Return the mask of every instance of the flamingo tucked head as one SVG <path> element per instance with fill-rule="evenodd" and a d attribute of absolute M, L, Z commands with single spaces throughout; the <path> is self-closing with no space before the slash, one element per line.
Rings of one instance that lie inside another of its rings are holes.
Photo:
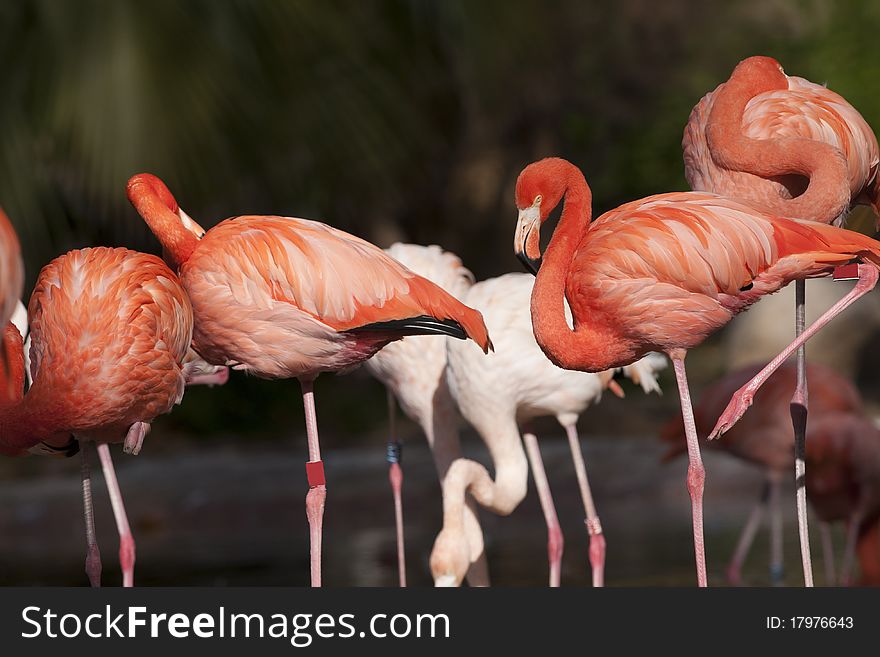
<path fill-rule="evenodd" d="M 516 184 L 515 197 L 519 216 L 514 238 L 514 249 L 517 256 L 532 273 L 537 273 L 541 258 L 540 239 L 540 227 L 566 194 L 572 190 L 573 177 L 579 178 L 577 189 L 589 189 L 579 169 L 564 159 L 552 157 L 529 164 L 521 173 Z"/>
<path fill-rule="evenodd" d="M 179 210 L 179 206 L 173 195 L 163 181 L 153 174 L 147 173 L 135 174 L 130 178 L 127 184 L 127 191 L 130 197 L 140 184 L 148 187 L 151 193 L 157 197 L 170 211 L 176 214 Z"/>
<path fill-rule="evenodd" d="M 739 62 L 733 71 L 729 81 L 742 85 L 744 91 L 749 90 L 752 96 L 771 89 L 788 89 L 788 79 L 780 63 L 772 57 L 764 56 L 753 56 Z"/>
<path fill-rule="evenodd" d="M 127 197 L 148 224 L 162 245 L 165 258 L 171 262 L 173 267 L 177 268 L 189 258 L 198 240 L 205 234 L 205 230 L 182 210 L 168 188 L 161 179 L 151 173 L 141 173 L 131 177 L 127 184 Z"/>

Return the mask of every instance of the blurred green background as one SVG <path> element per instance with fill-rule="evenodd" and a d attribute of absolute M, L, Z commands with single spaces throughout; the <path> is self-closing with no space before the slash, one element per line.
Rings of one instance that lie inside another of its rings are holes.
<path fill-rule="evenodd" d="M 686 189 L 679 142 L 690 111 L 700 97 L 726 79 L 737 61 L 755 53 L 776 56 L 789 74 L 825 83 L 848 99 L 873 126 L 880 126 L 880 3 L 875 0 L 743 0 L 735 3 L 682 0 L 503 1 L 159 0 L 7 0 L 0 4 L 0 200 L 23 241 L 29 285 L 45 262 L 67 250 L 92 245 L 121 245 L 158 254 L 158 245 L 124 197 L 124 184 L 132 173 L 150 170 L 165 179 L 186 211 L 207 228 L 235 213 L 278 213 L 318 219 L 386 246 L 397 240 L 438 244 L 459 254 L 479 279 L 518 269 L 512 254 L 513 186 L 521 167 L 537 158 L 558 154 L 581 165 L 594 192 L 594 215 L 629 200 L 658 192 Z M 242 435 L 286 442 L 304 455 L 302 410 L 297 382 L 264 382 L 235 375 L 223 389 L 189 389 L 183 406 L 156 422 L 148 454 L 167 433 L 195 440 L 206 434 L 235 441 Z M 324 447 L 384 442 L 384 390 L 360 372 L 344 378 L 323 377 L 316 386 Z M 643 433 L 656 426 L 656 416 L 625 412 L 611 404 L 615 425 Z M 699 381 L 701 369 L 717 374 L 712 342 L 689 359 Z M 667 377 L 664 413 L 678 408 L 673 382 Z M 593 426 L 612 426 L 600 413 Z"/>
<path fill-rule="evenodd" d="M 390 0 L 386 1 L 208 0 L 134 2 L 125 0 L 26 0 L 0 3 L 0 200 L 21 236 L 30 284 L 43 264 L 66 250 L 91 245 L 121 245 L 156 253 L 158 245 L 124 198 L 124 183 L 133 172 L 152 170 L 168 182 L 183 207 L 207 228 L 227 216 L 243 213 L 279 213 L 319 219 L 385 246 L 397 240 L 439 244 L 459 254 L 480 279 L 518 268 L 511 254 L 512 188 L 519 170 L 531 160 L 556 153 L 581 165 L 593 189 L 596 214 L 625 201 L 658 192 L 685 189 L 680 152 L 681 131 L 695 102 L 727 77 L 737 61 L 755 53 L 776 56 L 790 73 L 829 84 L 860 110 L 871 125 L 880 125 L 880 2 L 852 0 L 745 0 L 738 2 L 611 0 L 541 2 L 526 0 Z M 216 397 L 227 398 L 205 414 L 199 391 L 169 421 L 194 431 L 230 427 L 272 428 L 301 416 L 294 385 L 246 384 L 260 393 L 243 397 L 244 384 L 236 380 Z M 356 429 L 381 406 L 354 401 L 322 419 L 327 429 Z M 337 383 L 319 382 L 319 404 L 336 403 L 320 390 Z"/>

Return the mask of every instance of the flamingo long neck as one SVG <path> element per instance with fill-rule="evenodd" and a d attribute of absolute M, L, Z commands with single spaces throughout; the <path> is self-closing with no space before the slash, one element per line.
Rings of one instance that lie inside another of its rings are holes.
<path fill-rule="evenodd" d="M 744 196 L 742 200 L 763 210 L 789 217 L 829 223 L 844 217 L 851 204 L 849 177 L 845 157 L 840 150 L 828 144 L 810 139 L 789 137 L 766 139 L 756 139 L 746 136 L 743 130 L 744 113 L 750 100 L 761 93 L 788 88 L 787 80 L 781 72 L 779 76 L 735 75 L 715 92 L 714 102 L 707 121 L 706 138 L 713 159 L 721 168 L 749 173 L 764 178 L 795 174 L 810 178 L 807 189 L 796 198 L 749 198 Z"/>
<path fill-rule="evenodd" d="M 186 227 L 184 220 L 162 200 L 149 182 L 134 179 L 130 183 L 128 189 L 128 197 L 135 208 L 148 225 L 151 231 L 160 242 L 166 255 L 176 270 L 188 260 L 198 243 L 198 237 Z"/>
<path fill-rule="evenodd" d="M 21 455 L 28 449 L 58 433 L 59 419 L 62 412 L 60 403 L 45 391 L 39 376 L 25 396 L 24 392 L 25 368 L 23 352 L 23 341 L 17 329 L 10 324 L 4 331 L 2 346 L 9 368 L 3 387 L 4 394 L 0 406 L 0 454 L 11 456 Z"/>
<path fill-rule="evenodd" d="M 577 249 L 589 228 L 591 215 L 591 192 L 581 172 L 572 166 L 564 198 L 564 206 L 560 219 L 546 250 L 532 291 L 531 304 L 532 326 L 537 343 L 552 362 L 563 369 L 597 372 L 619 365 L 614 341 L 604 339 L 600 330 L 590 324 L 590 317 L 579 317 L 577 306 L 571 308 L 578 330 L 573 330 L 566 321 L 565 304 L 565 290 L 567 275 Z"/>

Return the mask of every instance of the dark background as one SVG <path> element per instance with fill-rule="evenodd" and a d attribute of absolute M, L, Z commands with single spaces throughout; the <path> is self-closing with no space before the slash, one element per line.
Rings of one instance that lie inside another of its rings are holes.
<path fill-rule="evenodd" d="M 518 269 L 511 251 L 514 181 L 525 163 L 548 155 L 562 155 L 582 167 L 594 192 L 594 215 L 629 200 L 657 192 L 686 189 L 679 142 L 691 107 L 749 54 L 776 56 L 789 74 L 829 83 L 875 126 L 880 125 L 880 3 L 854 0 L 745 0 L 738 2 L 619 0 L 576 2 L 425 0 L 367 1 L 28 1 L 0 3 L 0 201 L 20 234 L 30 285 L 45 262 L 71 248 L 115 244 L 156 253 L 159 246 L 124 197 L 125 180 L 136 171 L 153 171 L 167 182 L 187 212 L 206 227 L 237 213 L 274 213 L 316 218 L 385 246 L 396 240 L 439 244 L 459 254 L 479 279 Z M 125 480 L 128 459 L 120 466 L 123 491 L 149 517 L 134 520 L 136 534 L 181 522 L 173 500 L 156 519 L 148 511 L 162 496 L 142 487 L 186 487 L 202 476 L 206 492 L 228 484 L 199 461 L 225 454 L 245 478 L 244 490 L 253 494 L 251 455 L 286 454 L 291 476 L 271 480 L 286 497 L 280 517 L 244 503 L 235 513 L 218 506 L 216 524 L 242 538 L 275 524 L 275 538 L 295 533 L 297 545 L 284 547 L 276 578 L 263 552 L 253 558 L 266 583 L 303 581 L 301 498 L 306 444 L 297 382 L 264 382 L 235 375 L 223 389 L 190 389 L 181 408 L 157 421 L 132 477 L 142 476 L 141 489 Z M 65 561 L 51 577 L 52 548 L 75 553 L 77 464 L 30 459 L 0 462 L 6 501 L 27 498 L 40 522 L 18 524 L 22 510 L 1 509 L 1 582 L 81 581 Z M 382 460 L 386 421 L 383 389 L 361 372 L 345 377 L 321 377 L 316 390 L 324 449 L 344 450 L 380 474 L 362 483 L 380 502 L 357 517 L 377 533 L 378 574 L 367 583 L 394 582 Z M 667 371 L 663 399 L 646 401 L 629 386 L 630 400 L 602 403 L 581 433 L 630 436 L 648 447 L 639 482 L 655 474 L 653 437 L 661 421 L 678 411 L 674 383 Z M 439 517 L 439 501 L 426 465 L 424 503 L 412 520 L 424 541 L 413 546 L 413 568 L 424 583 L 426 555 Z M 175 554 L 171 539 L 157 542 L 156 553 L 174 561 L 175 579 L 151 573 L 157 583 L 251 582 L 250 575 L 181 575 L 212 549 L 201 545 L 196 556 Z M 696 390 L 720 371 L 718 338 L 688 358 Z M 632 575 L 639 583 L 666 566 L 651 550 L 635 548 L 646 567 Z M 531 565 L 541 562 L 543 535 L 534 500 L 529 500 L 534 543 Z M 341 514 L 338 541 L 354 541 L 344 528 L 354 512 L 332 499 L 327 514 Z M 427 458 L 416 428 L 402 425 L 417 463 Z M 608 440 L 609 467 L 625 467 L 629 453 Z M 46 518 L 59 514 L 56 542 L 46 554 Z M 217 556 L 218 572 L 242 550 L 226 545 Z M 113 554 L 112 520 L 103 519 L 105 555 Z M 577 499 L 573 488 L 564 495 L 571 503 L 572 535 L 577 536 Z M 512 576 L 510 581 L 543 581 L 543 570 Z M 675 518 L 686 538 L 690 517 L 677 505 Z M 583 553 L 570 566 L 571 576 L 583 577 Z M 686 540 L 679 565 L 689 579 Z M 174 469 L 191 458 L 195 474 Z M 51 509 L 56 492 L 66 511 Z M 865 212 L 857 211 L 855 225 L 866 225 Z M 573 480 L 566 460 L 562 480 Z M 563 433 L 548 423 L 554 441 Z M 875 376 L 862 374 L 869 389 Z"/>

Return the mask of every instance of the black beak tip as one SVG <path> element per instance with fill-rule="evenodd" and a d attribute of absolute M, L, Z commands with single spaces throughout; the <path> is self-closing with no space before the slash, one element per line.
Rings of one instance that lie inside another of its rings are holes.
<path fill-rule="evenodd" d="M 516 255 L 527 271 L 536 276 L 541 262 L 540 258 L 536 259 L 531 258 L 524 252 L 517 252 Z"/>

